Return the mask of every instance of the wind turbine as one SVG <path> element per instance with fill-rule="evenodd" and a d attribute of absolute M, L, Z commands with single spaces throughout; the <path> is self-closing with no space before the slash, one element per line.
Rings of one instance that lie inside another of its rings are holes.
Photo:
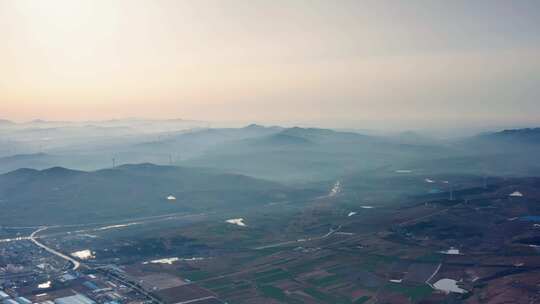
<path fill-rule="evenodd" d="M 449 200 L 452 201 L 454 200 L 454 193 L 453 184 L 451 184 L 448 180 L 448 184 L 450 188 L 449 189 Z"/>

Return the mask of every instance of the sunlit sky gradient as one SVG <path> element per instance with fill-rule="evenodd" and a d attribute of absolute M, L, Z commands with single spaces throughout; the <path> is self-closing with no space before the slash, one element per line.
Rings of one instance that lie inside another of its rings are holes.
<path fill-rule="evenodd" d="M 56 120 L 81 120 L 132 117 L 163 118 L 184 118 L 220 121 L 251 121 L 265 123 L 298 122 L 344 127 L 391 126 L 423 127 L 460 125 L 529 124 L 540 123 L 540 1 L 501 0 L 471 1 L 383 1 L 290 1 L 226 0 L 222 1 L 108 0 L 0 0 L 0 118 L 23 120 L 38 118 Z"/>

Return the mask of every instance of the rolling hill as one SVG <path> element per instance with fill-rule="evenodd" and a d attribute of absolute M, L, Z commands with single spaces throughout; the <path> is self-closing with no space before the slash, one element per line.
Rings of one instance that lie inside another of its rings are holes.
<path fill-rule="evenodd" d="M 7 212 L 0 212 L 0 222 L 4 225 L 34 225 L 91 222 L 162 214 L 176 212 L 213 212 L 238 210 L 247 206 L 255 207 L 270 202 L 290 199 L 309 192 L 286 187 L 279 184 L 236 174 L 226 174 L 204 169 L 161 166 L 147 164 L 121 166 L 117 168 L 88 172 L 56 167 L 44 170 L 20 169 L 0 176 L 0 208 Z M 168 195 L 174 196 L 176 200 L 167 200 Z"/>
<path fill-rule="evenodd" d="M 285 129 L 273 134 L 223 143 L 215 146 L 200 156 L 183 163 L 188 165 L 217 168 L 227 171 L 256 177 L 284 182 L 299 182 L 327 180 L 331 180 L 353 172 L 369 170 L 384 166 L 399 166 L 404 163 L 422 159 L 439 157 L 450 155 L 454 152 L 444 146 L 418 145 L 395 143 L 379 137 L 370 136 L 349 132 L 342 132 L 326 129 L 304 128 L 295 127 Z"/>
<path fill-rule="evenodd" d="M 444 173 L 461 174 L 472 174 L 498 176 L 538 176 L 540 173 L 540 165 L 537 161 L 537 156 L 540 152 L 540 128 L 534 129 L 517 129 L 486 133 L 447 143 L 451 147 L 454 149 L 455 153 L 438 157 L 421 159 L 410 163 L 405 166 L 416 169 L 427 174 L 440 174 Z"/>
<path fill-rule="evenodd" d="M 348 174 L 386 167 L 399 169 L 404 167 L 420 169 L 433 173 L 450 172 L 456 173 L 530 176 L 540 172 L 534 161 L 540 150 L 540 129 L 519 129 L 481 134 L 460 140 L 435 140 L 422 137 L 410 131 L 396 136 L 371 136 L 352 132 L 318 128 L 284 127 L 267 127 L 253 124 L 242 128 L 199 128 L 161 133 L 130 135 L 121 135 L 125 126 L 112 121 L 104 127 L 85 125 L 81 127 L 67 126 L 42 129 L 25 129 L 21 131 L 26 136 L 25 146 L 8 140 L 5 151 L 0 147 L 0 155 L 9 155 L 15 151 L 20 154 L 0 158 L 0 174 L 20 168 L 42 169 L 55 166 L 60 166 L 82 170 L 97 170 L 111 165 L 111 159 L 115 158 L 117 164 L 136 163 L 172 164 L 187 167 L 205 167 L 285 183 L 299 183 L 334 180 Z M 29 144 L 31 138 L 45 136 L 53 138 L 44 147 L 45 153 L 36 153 L 37 143 Z M 71 138 L 68 142 L 57 143 L 56 136 Z M 23 153 L 25 147 L 33 152 Z"/>

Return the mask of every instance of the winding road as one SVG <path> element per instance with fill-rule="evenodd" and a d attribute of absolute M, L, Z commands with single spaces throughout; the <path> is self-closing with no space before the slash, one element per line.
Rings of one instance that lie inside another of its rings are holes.
<path fill-rule="evenodd" d="M 40 232 L 45 230 L 49 228 L 45 226 L 46 227 L 41 227 L 32 233 L 29 237 L 29 238 L 34 244 L 48 252 L 61 258 L 73 264 L 73 270 L 77 270 L 81 265 L 82 264 L 78 261 L 66 255 L 47 246 L 40 242 L 36 239 L 36 235 Z"/>

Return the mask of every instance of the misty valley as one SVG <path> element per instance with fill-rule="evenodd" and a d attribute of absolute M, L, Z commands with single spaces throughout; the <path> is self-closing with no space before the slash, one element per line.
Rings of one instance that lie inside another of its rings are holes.
<path fill-rule="evenodd" d="M 540 304 L 540 0 L 286 0 L 0 0 L 0 304 Z"/>
<path fill-rule="evenodd" d="M 9 295 L 16 293 L 33 302 L 84 296 L 77 301 L 134 301 L 171 303 L 483 303 L 492 299 L 531 299 L 537 296 L 540 226 L 540 182 L 537 158 L 540 147 L 540 129 L 513 129 L 450 139 L 435 138 L 411 132 L 381 135 L 329 129 L 251 125 L 245 127 L 209 128 L 200 122 L 179 120 L 169 121 L 120 120 L 85 123 L 31 122 L 27 124 L 4 122 L 0 129 L 3 138 L 0 183 L 0 279 Z"/>

